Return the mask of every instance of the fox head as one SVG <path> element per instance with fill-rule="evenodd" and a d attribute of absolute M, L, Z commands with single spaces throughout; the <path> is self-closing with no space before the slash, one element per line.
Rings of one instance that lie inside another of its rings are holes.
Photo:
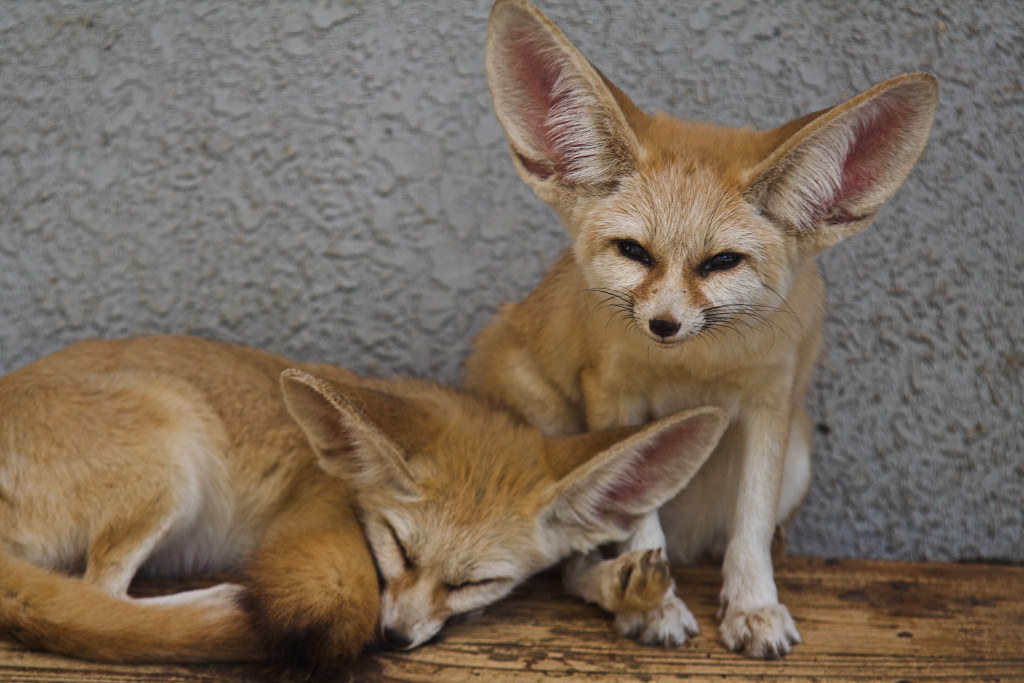
<path fill-rule="evenodd" d="M 662 113 L 647 115 L 593 67 L 544 14 L 524 0 L 498 0 L 491 11 L 486 52 L 486 69 L 496 114 L 507 134 L 516 171 L 541 199 L 553 205 L 570 234 L 574 255 L 589 288 L 622 312 L 625 320 L 653 342 L 670 346 L 723 326 L 750 326 L 783 307 L 792 280 L 817 253 L 864 229 L 904 181 L 927 143 L 937 101 L 937 84 L 933 76 L 917 73 L 894 77 L 835 107 L 807 115 L 773 130 L 735 129 L 681 122 Z"/>
<path fill-rule="evenodd" d="M 480 610 L 501 598 L 529 576 L 560 561 L 574 551 L 587 551 L 605 543 L 623 540 L 643 517 L 674 496 L 701 467 L 720 437 L 725 425 L 724 413 L 715 407 L 698 409 L 648 425 L 553 439 L 476 400 L 441 387 L 410 382 L 394 393 L 333 383 L 299 370 L 287 370 L 281 378 L 286 404 L 315 449 L 322 469 L 349 485 L 381 578 L 381 635 L 389 645 L 406 650 L 432 639 L 451 617 Z"/>

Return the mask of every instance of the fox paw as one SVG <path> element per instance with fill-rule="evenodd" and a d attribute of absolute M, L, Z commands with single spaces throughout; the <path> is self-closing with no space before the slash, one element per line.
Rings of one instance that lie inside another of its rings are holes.
<path fill-rule="evenodd" d="M 751 658 L 764 659 L 776 659 L 790 652 L 793 646 L 802 641 L 787 607 L 781 604 L 773 604 L 756 609 L 745 611 L 726 608 L 720 626 L 721 637 L 726 646 L 736 652 L 744 653 Z"/>
<path fill-rule="evenodd" d="M 643 644 L 670 647 L 676 647 L 685 643 L 688 637 L 694 636 L 699 632 L 697 621 L 681 599 L 675 596 L 673 588 L 669 588 L 662 598 L 660 605 L 653 609 L 637 613 L 622 613 L 616 614 L 614 625 L 616 632 L 621 636 L 634 639 Z"/>
<path fill-rule="evenodd" d="M 662 603 L 665 595 L 674 586 L 669 563 L 658 548 L 627 553 L 615 559 L 617 580 L 616 593 L 617 606 L 614 611 L 618 613 L 641 613 L 657 609 Z"/>

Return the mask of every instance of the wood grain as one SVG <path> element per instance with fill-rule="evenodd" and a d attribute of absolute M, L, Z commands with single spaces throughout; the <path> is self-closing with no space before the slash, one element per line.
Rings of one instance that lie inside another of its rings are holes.
<path fill-rule="evenodd" d="M 437 641 L 409 653 L 373 652 L 351 665 L 313 673 L 313 681 L 528 681 L 555 678 L 590 681 L 662 681 L 685 677 L 739 680 L 1024 680 L 1024 567 L 972 564 L 931 564 L 789 558 L 776 570 L 780 596 L 789 606 L 805 641 L 783 660 L 760 662 L 729 652 L 719 643 L 714 615 L 720 581 L 718 568 L 708 563 L 676 570 L 678 590 L 700 622 L 702 633 L 682 648 L 671 650 L 643 647 L 615 636 L 608 615 L 565 596 L 555 573 L 537 577 L 473 622 L 449 627 Z M 148 666 L 109 666 L 27 651 L 8 641 L 0 641 L 0 681 L 143 681 L 308 680 L 308 674 L 272 665 Z"/>

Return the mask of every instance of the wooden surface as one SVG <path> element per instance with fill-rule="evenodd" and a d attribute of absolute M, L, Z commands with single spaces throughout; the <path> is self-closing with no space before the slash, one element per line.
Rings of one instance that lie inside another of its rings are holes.
<path fill-rule="evenodd" d="M 781 661 L 757 662 L 725 650 L 718 640 L 714 615 L 720 582 L 718 567 L 703 565 L 677 570 L 679 592 L 699 620 L 702 633 L 682 648 L 668 650 L 643 647 L 614 636 L 609 616 L 564 596 L 555 574 L 538 577 L 473 622 L 449 627 L 439 640 L 409 653 L 373 652 L 352 665 L 314 673 L 312 681 L 526 681 L 553 678 L 593 681 L 657 681 L 689 676 L 696 679 L 851 680 L 1024 680 L 1024 567 L 960 564 L 920 564 L 787 558 L 776 573 L 781 598 L 790 608 L 805 641 Z M 0 639 L 0 681 L 145 681 L 308 680 L 308 674 L 271 665 L 166 666 L 106 666 L 27 651 Z"/>

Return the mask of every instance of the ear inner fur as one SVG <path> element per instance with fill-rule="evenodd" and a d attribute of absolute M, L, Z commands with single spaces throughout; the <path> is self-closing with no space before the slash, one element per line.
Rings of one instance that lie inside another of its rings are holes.
<path fill-rule="evenodd" d="M 701 442 L 702 426 L 685 421 L 669 427 L 663 435 L 639 447 L 632 467 L 625 472 L 603 492 L 603 500 L 598 509 L 599 517 L 613 520 L 621 526 L 625 526 L 635 520 L 630 515 L 623 515 L 623 511 L 635 507 L 637 502 L 643 500 L 651 487 L 651 482 L 660 478 L 673 476 L 671 458 L 682 457 L 677 450 L 684 449 L 688 442 Z M 679 489 L 696 473 L 699 466 L 686 469 L 687 475 L 680 484 Z"/>
<path fill-rule="evenodd" d="M 598 454 L 610 448 L 639 431 L 640 427 L 618 427 L 571 436 L 548 438 L 547 443 L 547 461 L 555 477 L 560 480 L 584 465 Z"/>
<path fill-rule="evenodd" d="M 667 418 L 641 428 L 621 428 L 559 440 L 564 444 L 576 440 L 575 448 L 604 447 L 597 454 L 568 473 L 556 486 L 552 499 L 555 513 L 612 524 L 623 530 L 676 494 L 693 476 L 711 453 L 726 426 L 724 411 L 717 408 L 702 408 Z M 619 438 L 606 448 L 605 442 Z"/>
<path fill-rule="evenodd" d="M 496 3 L 492 10 L 487 47 L 487 71 L 496 113 L 508 135 L 514 158 L 525 172 L 537 181 L 553 181 L 574 188 L 603 192 L 636 167 L 638 147 L 624 115 L 603 78 L 549 20 L 528 4 L 511 1 Z"/>
<path fill-rule="evenodd" d="M 934 78 L 923 74 L 907 74 L 883 83 L 833 109 L 794 122 L 810 121 L 785 142 L 752 172 L 747 196 L 775 221 L 801 234 L 808 234 L 823 225 L 837 226 L 853 223 L 867 224 L 881 206 L 899 187 L 923 150 L 935 105 L 937 93 Z M 827 239 L 826 247 L 839 239 Z M 839 238 L 847 234 L 839 229 Z"/>
<path fill-rule="evenodd" d="M 281 375 L 282 390 L 289 411 L 303 429 L 320 456 L 325 469 L 334 474 L 350 480 L 357 484 L 368 476 L 372 478 L 381 474 L 408 495 L 420 495 L 417 486 L 400 449 L 387 435 L 366 419 L 364 412 L 343 394 L 346 390 L 353 396 L 361 394 L 366 398 L 380 392 L 336 385 L 299 369 L 287 369 Z"/>

